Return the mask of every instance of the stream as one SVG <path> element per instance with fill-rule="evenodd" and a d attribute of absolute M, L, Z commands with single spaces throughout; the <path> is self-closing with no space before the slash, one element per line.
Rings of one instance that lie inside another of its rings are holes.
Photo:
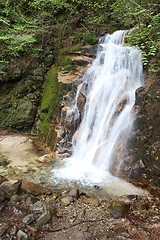
<path fill-rule="evenodd" d="M 49 187 L 53 189 L 55 188 L 62 189 L 66 187 L 71 187 L 76 186 L 81 188 L 90 193 L 94 193 L 100 197 L 109 196 L 113 198 L 118 197 L 124 195 L 147 195 L 147 191 L 136 187 L 132 184 L 127 182 L 126 181 L 116 177 L 112 177 L 109 181 L 104 182 L 102 187 L 95 185 L 90 186 L 84 185 L 80 182 L 74 181 L 67 181 L 65 180 L 57 181 L 57 178 L 53 179 L 52 172 L 53 166 L 53 162 L 55 166 L 58 161 L 54 161 L 50 154 L 46 154 L 44 149 L 38 145 L 34 144 L 34 142 L 37 142 L 36 138 L 27 135 L 13 134 L 8 134 L 4 135 L 1 135 L 0 142 L 0 153 L 1 159 L 3 156 L 3 161 L 1 161 L 0 172 L 2 175 L 12 179 L 23 179 Z M 40 160 L 46 157 L 45 162 Z M 4 163 L 7 161 L 7 164 Z"/>

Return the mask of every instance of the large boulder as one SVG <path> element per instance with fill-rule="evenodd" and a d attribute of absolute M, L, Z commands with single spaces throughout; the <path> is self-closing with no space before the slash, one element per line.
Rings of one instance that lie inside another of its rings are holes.
<path fill-rule="evenodd" d="M 0 128 L 4 128 L 14 130 L 27 130 L 31 128 L 33 124 L 37 111 L 37 106 L 38 106 L 41 89 L 41 84 L 43 80 L 43 76 L 30 75 L 18 83 L 17 84 L 13 84 L 12 88 L 7 90 L 7 86 L 3 86 L 2 88 L 4 92 L 4 94 L 0 99 Z"/>
<path fill-rule="evenodd" d="M 160 82 L 157 76 L 151 76 L 147 78 L 147 83 L 142 90 L 137 92 L 137 97 L 135 109 L 138 110 L 137 119 L 135 124 L 134 135 L 130 141 L 129 145 L 130 149 L 130 153 L 132 156 L 132 164 L 130 168 L 130 172 L 129 176 L 130 180 L 137 184 L 140 181 L 145 179 L 147 184 L 149 188 L 155 188 L 155 192 L 158 192 L 160 184 L 160 155 L 159 151 L 160 147 L 159 135 L 160 127 L 160 101 L 159 103 L 160 95 Z"/>

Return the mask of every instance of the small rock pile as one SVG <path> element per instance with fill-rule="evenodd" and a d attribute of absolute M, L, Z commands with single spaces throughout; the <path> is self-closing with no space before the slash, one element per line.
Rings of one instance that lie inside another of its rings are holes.
<path fill-rule="evenodd" d="M 54 201 L 52 202 L 53 204 L 48 204 L 43 201 L 43 197 L 52 194 L 52 190 L 42 187 L 41 185 L 30 182 L 18 180 L 8 180 L 4 177 L 0 175 L 0 235 L 0 239 L 35 239 L 36 232 L 44 225 L 50 222 L 53 214 L 56 212 L 54 205 Z"/>
<path fill-rule="evenodd" d="M 70 186 L 54 188 L 51 189 L 45 186 L 24 180 L 12 179 L 7 179 L 0 175 L 0 239 L 5 240 L 13 239 L 18 240 L 24 239 L 33 240 L 39 239 L 40 240 L 69 240 L 90 240 L 88 239 L 97 240 L 141 240 L 159 240 L 160 223 L 160 203 L 159 199 L 153 196 L 138 196 L 134 195 L 126 196 L 122 196 L 115 199 L 112 199 L 108 196 L 101 195 L 101 189 L 93 188 L 92 191 L 86 189 L 85 191 L 78 188 L 74 185 Z"/>

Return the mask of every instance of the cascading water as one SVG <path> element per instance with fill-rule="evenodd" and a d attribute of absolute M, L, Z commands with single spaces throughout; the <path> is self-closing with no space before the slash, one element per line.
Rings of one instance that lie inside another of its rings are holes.
<path fill-rule="evenodd" d="M 110 169 L 113 163 L 116 163 L 116 158 L 122 158 L 122 152 L 119 147 L 123 142 L 123 147 L 124 147 L 132 127 L 134 119 L 133 108 L 135 101 L 135 92 L 143 83 L 142 71 L 141 54 L 138 49 L 126 46 L 123 46 L 123 42 L 125 31 L 117 31 L 111 35 L 107 35 L 100 40 L 96 58 L 86 72 L 83 78 L 83 83 L 87 86 L 86 101 L 83 118 L 79 128 L 73 137 L 73 144 L 74 148 L 72 156 L 70 158 L 64 159 L 64 164 L 63 168 L 55 168 L 53 171 L 54 177 L 72 180 L 79 180 L 86 183 L 101 183 L 106 177 L 110 178 L 112 176 L 110 173 Z"/>

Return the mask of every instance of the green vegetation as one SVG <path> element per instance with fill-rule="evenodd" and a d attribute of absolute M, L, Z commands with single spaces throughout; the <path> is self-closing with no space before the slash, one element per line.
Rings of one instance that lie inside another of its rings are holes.
<path fill-rule="evenodd" d="M 143 1 L 133 0 L 126 1 L 124 0 L 117 0 L 112 6 L 112 19 L 115 20 L 115 25 L 127 29 L 131 29 L 127 37 L 127 41 L 128 41 L 130 45 L 138 46 L 142 50 L 143 56 L 143 63 L 146 68 L 151 72 L 158 73 L 159 63 L 160 37 L 159 24 L 160 20 L 159 5 L 159 1 L 157 0 L 154 1 L 150 0 L 141 0 Z"/>
<path fill-rule="evenodd" d="M 40 140 L 44 141 L 45 143 L 46 141 L 49 146 L 53 146 L 52 145 L 56 136 L 56 134 L 54 130 L 56 122 L 57 122 L 57 116 L 59 115 L 60 111 L 59 103 L 64 93 L 65 87 L 62 83 L 58 83 L 57 75 L 59 70 L 61 70 L 57 67 L 53 68 L 51 68 L 48 72 L 46 81 L 45 82 L 44 88 L 41 105 L 40 124 L 40 129 L 39 127 L 40 135 Z M 51 134 L 55 136 L 50 137 Z"/>
<path fill-rule="evenodd" d="M 54 42 L 55 53 L 59 51 L 64 45 L 81 43 L 86 44 L 95 44 L 99 35 L 105 32 L 111 32 L 118 29 L 134 29 L 128 34 L 127 39 L 130 45 L 139 46 L 143 52 L 143 61 L 145 66 L 149 68 L 149 70 L 153 72 L 157 71 L 158 66 L 159 38 L 160 33 L 159 28 L 160 15 L 158 10 L 159 8 L 159 1 L 145 0 L 140 1 L 136 0 L 131 0 L 127 1 L 123 0 L 110 0 L 106 1 L 102 0 L 84 0 L 32 0 L 2 0 L 0 4 L 0 42 L 1 46 L 0 57 L 0 74 L 4 79 L 6 76 L 6 72 L 10 71 L 11 59 L 22 59 L 23 57 L 32 56 L 32 58 L 38 58 L 45 48 L 44 46 L 49 39 L 47 36 L 49 32 Z"/>

